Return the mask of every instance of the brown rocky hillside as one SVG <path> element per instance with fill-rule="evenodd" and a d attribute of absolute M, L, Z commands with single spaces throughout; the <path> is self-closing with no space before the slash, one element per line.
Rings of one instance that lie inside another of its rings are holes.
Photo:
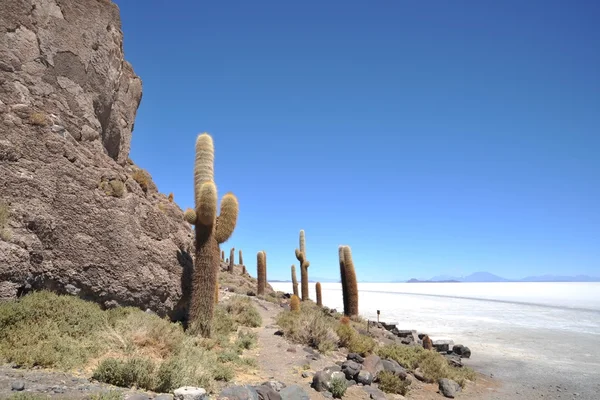
<path fill-rule="evenodd" d="M 182 310 L 182 276 L 191 266 L 188 252 L 192 243 L 192 230 L 183 220 L 182 210 L 157 190 L 149 174 L 129 161 L 130 143 L 136 112 L 142 96 L 142 82 L 124 58 L 121 25 L 118 7 L 109 0 L 2 0 L 0 11 L 0 299 L 12 298 L 31 289 L 46 288 L 59 292 L 77 293 L 80 297 L 96 301 L 106 307 L 125 305 L 147 307 L 160 314 L 178 318 Z"/>

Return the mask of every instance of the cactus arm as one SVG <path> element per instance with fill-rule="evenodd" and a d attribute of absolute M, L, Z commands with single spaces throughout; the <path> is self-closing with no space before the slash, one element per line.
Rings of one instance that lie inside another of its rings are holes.
<path fill-rule="evenodd" d="M 198 206 L 198 191 L 204 182 L 209 181 L 214 181 L 214 148 L 213 139 L 206 132 L 197 137 L 195 148 L 196 152 L 194 171 L 194 175 L 196 194 L 196 203 Z"/>
<path fill-rule="evenodd" d="M 197 194 L 198 195 L 197 200 L 196 207 L 197 221 L 203 225 L 207 226 L 211 226 L 215 223 L 217 206 L 217 188 L 213 181 L 207 181 L 202 183 L 201 187 Z"/>
<path fill-rule="evenodd" d="M 184 220 L 189 223 L 189 224 L 194 225 L 197 223 L 197 215 L 195 211 L 193 209 L 189 208 L 184 212 Z"/>
<path fill-rule="evenodd" d="M 219 244 L 226 242 L 231 236 L 236 226 L 239 209 L 238 201 L 235 195 L 231 193 L 227 193 L 221 200 L 221 210 L 216 227 L 215 238 Z"/>

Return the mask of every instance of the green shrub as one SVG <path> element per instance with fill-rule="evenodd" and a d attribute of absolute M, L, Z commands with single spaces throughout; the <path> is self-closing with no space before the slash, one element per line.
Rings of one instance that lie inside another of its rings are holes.
<path fill-rule="evenodd" d="M 379 389 L 386 393 L 390 393 L 404 395 L 408 392 L 409 388 L 409 382 L 403 380 L 399 377 L 389 371 L 381 371 L 377 376 Z"/>
<path fill-rule="evenodd" d="M 348 352 L 357 353 L 363 356 L 367 356 L 373 352 L 376 346 L 376 343 L 374 339 L 368 336 L 361 334 L 349 324 L 340 323 L 337 328 L 336 332 L 340 339 L 339 342 L 340 346 L 348 348 Z"/>
<path fill-rule="evenodd" d="M 124 183 L 119 180 L 111 180 L 109 183 L 112 190 L 111 193 L 112 196 L 121 198 L 124 194 Z"/>
<path fill-rule="evenodd" d="M 334 398 L 339 398 L 341 399 L 345 393 L 347 389 L 347 383 L 345 379 L 339 378 L 335 377 L 337 378 L 333 378 L 330 382 L 330 390 Z"/>
<path fill-rule="evenodd" d="M 97 394 L 94 394 L 90 396 L 90 400 L 121 400 L 123 399 L 123 395 L 120 391 L 114 390 L 110 390 L 110 391 Z"/>
<path fill-rule="evenodd" d="M 253 368 L 257 368 L 258 366 L 258 361 L 254 358 L 243 357 L 239 357 L 235 362 L 239 365 Z"/>
<path fill-rule="evenodd" d="M 382 359 L 392 359 L 398 362 L 402 366 L 410 370 L 420 368 L 426 378 L 436 382 L 442 378 L 452 379 L 464 387 L 466 380 L 475 380 L 475 374 L 473 370 L 467 367 L 457 368 L 449 364 L 446 358 L 437 352 L 426 350 L 418 346 L 405 346 L 393 344 L 378 348 L 377 353 Z"/>
<path fill-rule="evenodd" d="M 285 336 L 293 342 L 307 345 L 317 349 L 322 353 L 326 353 L 337 348 L 337 343 L 339 339 L 334 330 L 336 321 L 322 312 L 314 303 L 305 301 L 298 312 L 284 311 L 277 316 L 277 323 L 283 331 Z"/>
<path fill-rule="evenodd" d="M 232 380 L 234 376 L 234 372 L 232 368 L 228 365 L 220 363 L 218 363 L 213 366 L 212 372 L 215 380 L 228 382 Z"/>
<path fill-rule="evenodd" d="M 217 360 L 222 363 L 233 362 L 239 359 L 239 354 L 236 350 L 232 349 L 226 349 L 221 352 L 217 355 Z"/>
<path fill-rule="evenodd" d="M 252 301 L 248 298 L 239 296 L 235 296 L 226 303 L 224 305 L 226 311 L 231 314 L 234 320 L 243 326 L 252 327 L 260 327 L 262 323 L 262 319 L 258 311 L 255 307 Z"/>
<path fill-rule="evenodd" d="M 257 341 L 257 336 L 256 334 L 252 332 L 240 331 L 238 334 L 238 338 L 236 341 L 236 346 L 241 349 L 247 350 L 252 348 L 256 345 Z"/>
<path fill-rule="evenodd" d="M 132 358 L 124 361 L 111 358 L 102 361 L 94 371 L 92 377 L 93 379 L 120 387 L 130 387 L 134 386 L 150 390 L 155 389 L 155 366 L 153 362 L 147 359 L 137 358 Z"/>
<path fill-rule="evenodd" d="M 43 112 L 34 112 L 30 115 L 29 122 L 30 124 L 40 126 L 46 126 L 50 124 L 50 120 L 47 114 Z"/>

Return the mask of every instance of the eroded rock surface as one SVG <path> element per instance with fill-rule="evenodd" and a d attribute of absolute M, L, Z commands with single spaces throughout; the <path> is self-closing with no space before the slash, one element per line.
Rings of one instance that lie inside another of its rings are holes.
<path fill-rule="evenodd" d="M 8 217 L 0 237 L 0 298 L 12 298 L 31 289 L 46 288 L 94 300 L 107 307 L 129 304 L 177 318 L 182 314 L 182 294 L 188 281 L 191 263 L 192 230 L 183 220 L 182 209 L 158 192 L 150 176 L 129 160 L 129 150 L 136 112 L 142 96 L 142 84 L 123 55 L 123 39 L 118 7 L 109 0 L 2 0 L 0 11 L 0 201 L 8 210 Z"/>

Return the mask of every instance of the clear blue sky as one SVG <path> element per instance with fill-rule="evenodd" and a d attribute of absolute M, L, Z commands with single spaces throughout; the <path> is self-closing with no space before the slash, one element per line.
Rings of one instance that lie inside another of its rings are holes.
<path fill-rule="evenodd" d="M 232 190 L 240 200 L 240 217 L 233 237 L 222 248 L 243 248 L 248 269 L 255 274 L 257 250 L 267 250 L 269 279 L 288 279 L 300 229 L 305 229 L 311 277 L 338 278 L 337 245 L 351 245 L 359 279 L 371 281 L 430 277 L 441 274 L 461 275 L 484 270 L 509 278 L 548 273 L 600 275 L 600 10 L 600 2 L 590 1 L 293 1 L 213 1 L 117 0 L 122 15 L 126 57 L 143 80 L 144 96 L 135 122 L 131 158 L 151 173 L 161 192 L 172 192 L 181 208 L 193 206 L 194 137 L 205 130 L 213 135 L 216 149 L 216 182 L 220 195 Z"/>

